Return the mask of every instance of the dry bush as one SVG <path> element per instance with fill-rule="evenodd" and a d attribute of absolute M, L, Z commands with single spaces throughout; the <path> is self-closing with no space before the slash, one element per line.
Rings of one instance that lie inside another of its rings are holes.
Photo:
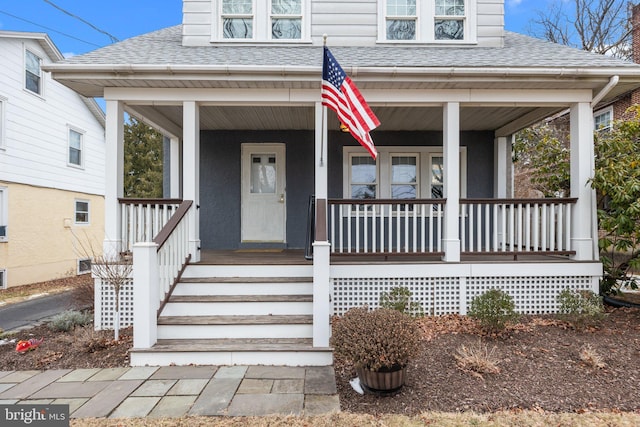
<path fill-rule="evenodd" d="M 495 346 L 491 349 L 480 341 L 472 345 L 462 345 L 457 348 L 454 355 L 458 368 L 466 372 L 472 373 L 482 379 L 484 374 L 497 374 L 501 371 L 498 366 L 499 360 L 495 353 Z"/>
<path fill-rule="evenodd" d="M 81 328 L 77 328 L 74 332 L 74 345 L 77 349 L 87 353 L 91 353 L 108 348 L 114 344 L 114 340 L 110 339 L 110 335 L 105 334 L 105 331 L 96 331 L 91 325 Z"/>
<path fill-rule="evenodd" d="M 75 286 L 72 294 L 72 298 L 76 306 L 86 308 L 90 310 L 94 310 L 95 298 L 94 296 L 95 292 L 95 288 L 94 281 L 90 274 L 86 274 L 79 283 Z"/>
<path fill-rule="evenodd" d="M 606 367 L 606 365 L 602 356 L 598 354 L 598 352 L 589 344 L 587 344 L 581 348 L 579 356 L 581 361 L 588 366 L 593 368 L 602 369 Z"/>

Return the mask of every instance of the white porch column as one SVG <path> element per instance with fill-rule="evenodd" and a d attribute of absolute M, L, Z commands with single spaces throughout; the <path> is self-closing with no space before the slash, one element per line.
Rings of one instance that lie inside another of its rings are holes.
<path fill-rule="evenodd" d="M 511 175 L 509 171 L 511 166 L 510 157 L 511 159 L 511 153 L 509 139 L 506 137 L 497 137 L 494 141 L 494 198 L 508 198 L 508 183 Z"/>
<path fill-rule="evenodd" d="M 460 163 L 459 159 L 460 133 L 459 119 L 460 107 L 459 103 L 451 102 L 443 105 L 443 176 L 444 198 L 446 198 L 446 203 L 444 209 L 444 222 L 442 246 L 444 253 L 443 260 L 447 262 L 460 262 L 460 255 L 459 216 L 460 205 L 459 201 L 460 197 Z"/>
<path fill-rule="evenodd" d="M 124 193 L 123 177 L 124 173 L 124 108 L 122 102 L 115 100 L 106 100 L 105 154 L 105 236 L 103 244 L 103 253 L 105 257 L 112 258 L 118 255 L 122 250 L 122 236 L 121 232 L 122 222 L 122 214 L 118 198 L 122 197 Z"/>
<path fill-rule="evenodd" d="M 199 105 L 193 101 L 185 101 L 183 105 L 183 166 L 182 170 L 183 176 L 183 187 L 182 192 L 184 200 L 193 200 L 194 206 L 188 211 L 190 228 L 188 232 L 189 250 L 192 262 L 198 262 L 200 258 L 199 214 L 199 171 L 200 149 Z"/>
<path fill-rule="evenodd" d="M 593 221 L 597 221 L 593 203 L 595 199 L 595 192 L 588 183 L 594 172 L 593 112 L 590 103 L 584 102 L 571 105 L 570 114 L 570 187 L 571 197 L 579 199 L 572 209 L 571 226 L 571 249 L 576 251 L 573 260 L 594 260 L 594 250 Z"/>
<path fill-rule="evenodd" d="M 330 255 L 330 245 L 328 241 L 327 218 L 327 200 L 328 196 L 327 173 L 327 140 L 326 111 L 320 102 L 315 102 L 315 156 L 314 160 L 315 168 L 316 226 L 316 233 L 313 245 L 313 347 L 328 347 L 330 335 Z"/>
<path fill-rule="evenodd" d="M 175 137 L 170 137 L 170 163 L 169 167 L 170 169 L 169 173 L 170 177 L 170 193 L 169 197 L 175 199 L 180 198 L 181 181 L 180 170 L 180 165 L 181 161 L 180 154 L 180 143 L 179 139 Z"/>

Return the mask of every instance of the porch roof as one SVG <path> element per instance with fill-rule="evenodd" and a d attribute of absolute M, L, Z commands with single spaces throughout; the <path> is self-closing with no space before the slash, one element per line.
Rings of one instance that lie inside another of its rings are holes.
<path fill-rule="evenodd" d="M 505 31 L 504 48 L 466 46 L 402 45 L 358 46 L 330 46 L 333 52 L 347 72 L 363 88 L 393 88 L 402 83 L 408 88 L 437 88 L 442 89 L 468 87 L 492 88 L 491 82 L 500 82 L 501 88 L 591 88 L 595 93 L 605 85 L 609 77 L 619 74 L 620 82 L 608 96 L 613 97 L 640 85 L 640 65 L 548 42 L 516 33 Z M 104 87 L 242 87 L 243 83 L 259 81 L 266 85 L 265 75 L 272 75 L 267 83 L 274 87 L 320 88 L 321 46 L 307 45 L 259 45 L 217 44 L 210 46 L 182 46 L 182 24 L 139 36 L 46 66 L 55 78 L 86 96 L 102 96 Z M 235 81 L 229 86 L 230 75 Z M 407 82 L 412 82 L 414 86 L 406 86 Z"/>

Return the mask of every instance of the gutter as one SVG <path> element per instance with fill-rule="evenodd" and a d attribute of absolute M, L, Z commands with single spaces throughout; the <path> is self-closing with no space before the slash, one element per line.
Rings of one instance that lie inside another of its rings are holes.
<path fill-rule="evenodd" d="M 594 96 L 591 103 L 591 107 L 594 108 L 619 82 L 619 75 L 613 75 L 608 82 L 599 93 Z"/>
<path fill-rule="evenodd" d="M 366 79 L 366 75 L 398 78 L 414 75 L 439 75 L 447 77 L 458 76 L 488 76 L 504 78 L 523 76 L 541 76 L 554 77 L 558 79 L 569 79 L 577 77 L 609 77 L 614 74 L 618 75 L 638 77 L 638 68 L 631 67 L 627 70 L 618 68 L 549 68 L 545 67 L 525 68 L 445 67 L 344 67 L 347 74 L 352 75 L 357 72 L 358 76 Z M 316 78 L 321 74 L 321 67 L 315 66 L 271 66 L 239 65 L 235 66 L 223 65 L 211 65 L 141 64 L 71 64 L 54 63 L 42 66 L 44 70 L 59 74 L 72 73 L 86 74 L 99 73 L 104 73 L 128 75 L 139 73 L 164 73 L 172 75 L 188 73 L 197 73 L 218 74 L 227 76 L 234 74 L 268 74 L 277 75 L 281 78 L 290 75 L 308 74 Z"/>

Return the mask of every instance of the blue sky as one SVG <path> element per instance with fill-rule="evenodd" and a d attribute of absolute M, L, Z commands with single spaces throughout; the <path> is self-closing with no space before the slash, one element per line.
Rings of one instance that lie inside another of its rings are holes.
<path fill-rule="evenodd" d="M 0 30 L 46 32 L 65 56 L 84 53 L 112 43 L 109 36 L 74 18 L 54 7 L 50 2 L 83 19 L 99 29 L 121 40 L 134 36 L 181 23 L 182 0 L 48 0 L 0 0 Z M 505 0 L 505 19 L 506 29 L 527 34 L 527 24 L 531 18 L 537 16 L 535 11 L 543 6 L 547 0 Z"/>

